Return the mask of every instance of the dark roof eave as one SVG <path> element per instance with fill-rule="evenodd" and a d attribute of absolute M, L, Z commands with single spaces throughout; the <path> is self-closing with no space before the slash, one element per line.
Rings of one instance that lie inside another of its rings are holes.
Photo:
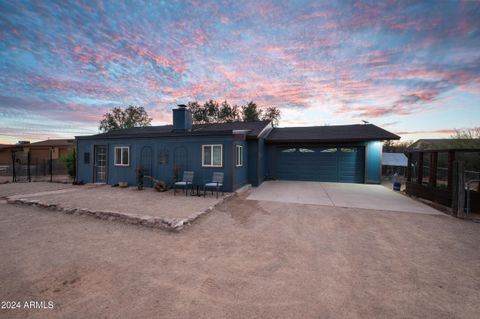
<path fill-rule="evenodd" d="M 345 139 L 347 138 L 337 139 L 280 139 L 266 139 L 266 143 L 322 143 L 343 143 L 352 142 L 373 141 L 396 140 L 400 140 L 400 137 L 373 137 L 371 138 L 351 138 Z"/>
<path fill-rule="evenodd" d="M 75 139 L 82 140 L 110 139 L 129 138 L 153 138 L 176 137 L 190 137 L 213 136 L 229 136 L 234 135 L 233 131 L 216 131 L 214 132 L 175 132 L 151 134 L 146 134 L 142 133 L 138 134 L 111 135 L 106 135 L 102 136 L 102 134 L 86 136 L 75 136 Z"/>

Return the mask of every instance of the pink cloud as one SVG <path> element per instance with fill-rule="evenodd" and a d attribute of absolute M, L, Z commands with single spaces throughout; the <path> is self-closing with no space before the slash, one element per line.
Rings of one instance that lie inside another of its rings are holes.
<path fill-rule="evenodd" d="M 427 130 L 407 131 L 401 131 L 395 132 L 395 134 L 400 135 L 407 135 L 426 134 L 453 134 L 457 131 L 454 129 L 440 129 L 436 130 Z"/>
<path fill-rule="evenodd" d="M 162 66 L 169 67 L 179 73 L 183 72 L 185 70 L 185 66 L 180 62 L 177 60 L 171 59 L 159 54 L 154 53 L 150 49 L 141 47 L 143 48 L 134 48 L 134 49 L 139 56 L 143 57 L 155 62 L 157 65 Z"/>
<path fill-rule="evenodd" d="M 321 10 L 323 11 L 318 11 L 303 15 L 299 16 L 298 19 L 303 21 L 312 19 L 321 18 L 329 18 L 334 16 L 338 13 L 336 11 L 330 10 Z"/>

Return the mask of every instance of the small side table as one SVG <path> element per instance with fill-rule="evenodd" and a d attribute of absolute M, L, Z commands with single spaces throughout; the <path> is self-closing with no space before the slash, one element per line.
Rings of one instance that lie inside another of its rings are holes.
<path fill-rule="evenodd" d="M 191 192 L 190 191 L 191 196 L 195 196 L 200 197 L 202 196 L 200 192 L 200 185 L 198 184 L 193 186 Z M 196 187 L 196 191 L 195 189 Z"/>

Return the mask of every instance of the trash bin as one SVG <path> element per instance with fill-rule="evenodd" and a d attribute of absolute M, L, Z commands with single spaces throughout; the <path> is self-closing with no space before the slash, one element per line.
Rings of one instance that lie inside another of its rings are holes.
<path fill-rule="evenodd" d="M 398 173 L 395 173 L 393 176 L 393 190 L 396 191 L 400 191 L 401 189 L 401 184 L 398 180 Z"/>
<path fill-rule="evenodd" d="M 401 189 L 401 183 L 399 182 L 394 182 L 393 185 L 393 190 L 396 191 L 400 191 Z"/>

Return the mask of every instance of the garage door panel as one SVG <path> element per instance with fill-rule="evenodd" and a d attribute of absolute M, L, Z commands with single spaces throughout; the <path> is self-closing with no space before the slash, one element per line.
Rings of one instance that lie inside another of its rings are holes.
<path fill-rule="evenodd" d="M 299 180 L 312 181 L 335 182 L 342 182 L 363 183 L 364 175 L 364 147 L 342 147 L 338 146 L 332 147 L 305 147 L 289 146 L 278 149 L 276 164 L 276 178 L 286 180 Z"/>
<path fill-rule="evenodd" d="M 347 182 L 362 183 L 364 180 L 364 149 L 360 147 L 353 147 L 349 148 L 339 148 L 339 167 L 338 182 Z"/>

